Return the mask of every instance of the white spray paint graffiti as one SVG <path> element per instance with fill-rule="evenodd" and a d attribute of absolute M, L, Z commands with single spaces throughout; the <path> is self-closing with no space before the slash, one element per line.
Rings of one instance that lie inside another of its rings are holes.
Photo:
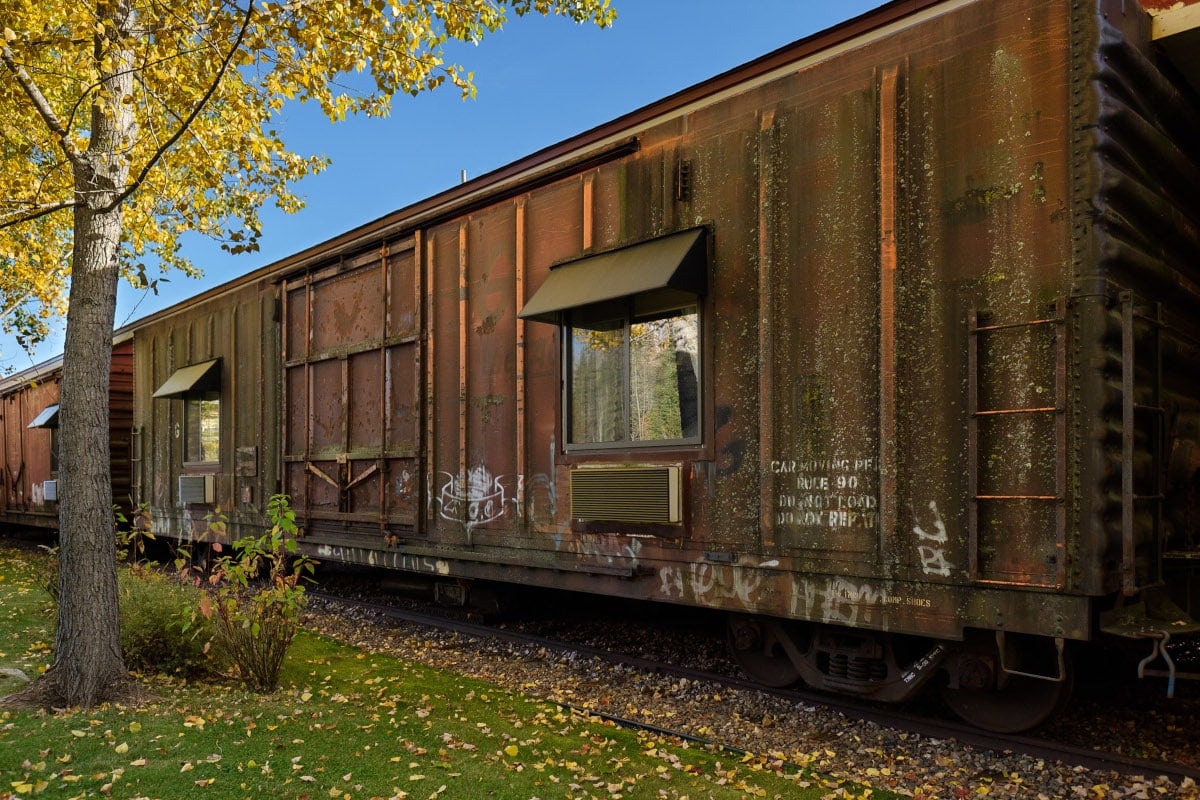
<path fill-rule="evenodd" d="M 641 539 L 621 536 L 617 534 L 581 534 L 568 540 L 556 535 L 554 542 L 557 550 L 576 554 L 582 558 L 592 559 L 598 563 L 615 564 L 619 562 L 627 563 L 630 569 L 636 570 L 640 562 L 643 546 Z"/>
<path fill-rule="evenodd" d="M 414 488 L 413 485 L 413 475 L 406 468 L 400 474 L 396 482 L 396 494 L 399 499 L 404 500 L 408 500 L 412 498 Z"/>
<path fill-rule="evenodd" d="M 546 474 L 536 474 L 526 481 L 523 476 L 518 476 L 518 495 L 512 499 L 522 517 L 527 513 L 531 527 L 538 530 L 554 526 L 557 513 L 556 485 Z"/>
<path fill-rule="evenodd" d="M 845 625 L 871 624 L 875 608 L 882 609 L 893 601 L 886 590 L 864 583 L 860 584 L 841 577 L 832 577 L 821 580 L 797 579 L 792 596 L 792 614 L 810 619 L 820 619 L 823 623 Z"/>
<path fill-rule="evenodd" d="M 933 544 L 918 544 L 917 548 L 923 571 L 926 575 L 950 576 L 950 566 L 946 559 L 943 547 L 948 540 L 946 527 L 940 515 L 935 501 L 931 501 L 928 506 L 934 517 L 934 528 L 932 533 L 926 531 L 919 524 L 914 525 L 913 532 L 919 542 L 929 542 Z"/>
<path fill-rule="evenodd" d="M 736 601 L 744 608 L 755 608 L 764 580 L 763 575 L 755 570 L 749 570 L 704 562 L 694 562 L 685 566 L 669 565 L 660 568 L 659 574 L 660 582 L 659 591 L 666 599 L 679 599 L 690 598 L 704 604 L 719 605 L 728 600 Z"/>
<path fill-rule="evenodd" d="M 431 516 L 435 511 L 443 519 L 464 524 L 468 531 L 506 516 L 510 504 L 516 517 L 523 520 L 528 513 L 531 522 L 539 523 L 539 516 L 547 516 L 542 507 L 548 510 L 548 519 L 552 521 L 557 510 L 556 488 L 549 477 L 542 474 L 534 475 L 527 483 L 524 475 L 517 475 L 510 479 L 503 475 L 493 475 L 485 465 L 477 465 L 464 476 L 442 472 L 446 479 L 439 492 L 434 490 L 432 473 L 427 476 L 427 511 Z M 409 487 L 412 479 L 406 473 L 403 486 Z M 515 492 L 511 492 L 505 484 L 515 482 Z"/>
<path fill-rule="evenodd" d="M 444 519 L 454 521 L 463 521 L 469 530 L 477 526 L 494 521 L 504 516 L 507 502 L 505 488 L 502 482 L 503 476 L 493 476 L 487 468 L 481 465 L 469 470 L 466 476 L 443 473 L 448 478 L 437 498 L 440 516 Z"/>
<path fill-rule="evenodd" d="M 557 517 L 557 488 L 550 476 L 540 473 L 532 476 L 527 483 L 525 474 L 515 474 L 515 491 L 510 493 L 504 482 L 505 475 L 494 476 L 487 467 L 481 464 L 469 470 L 466 476 L 442 472 L 446 479 L 439 492 L 435 492 L 433 472 L 426 473 L 427 516 L 433 517 L 436 500 L 437 512 L 442 519 L 463 523 L 469 534 L 475 527 L 503 518 L 511 501 L 517 519 L 527 519 L 536 528 L 546 525 L 553 525 Z M 555 438 L 551 437 L 550 458 L 553 465 L 556 448 Z"/>

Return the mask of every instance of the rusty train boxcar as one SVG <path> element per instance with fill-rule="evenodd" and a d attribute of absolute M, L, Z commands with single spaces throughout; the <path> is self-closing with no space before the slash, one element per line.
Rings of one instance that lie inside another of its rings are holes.
<path fill-rule="evenodd" d="M 3 438 L 3 519 L 5 523 L 38 527 L 55 527 L 57 520 L 56 506 L 57 490 L 56 426 L 59 394 L 58 360 L 13 375 L 5 380 L 2 392 L 2 422 L 0 434 Z"/>
<path fill-rule="evenodd" d="M 303 546 L 320 557 L 442 576 L 519 582 L 730 610 L 730 644 L 749 674 L 769 684 L 796 681 L 895 701 L 942 674 L 951 706 L 983 726 L 1016 729 L 1039 723 L 1066 696 L 1070 681 L 1065 642 L 1113 633 L 1160 643 L 1198 628 L 1187 615 L 1195 560 L 1200 280 L 1200 121 L 1194 95 L 1147 42 L 1148 18 L 1134 3 L 1007 0 L 896 3 L 306 251 L 138 327 L 139 489 L 166 530 L 190 536 L 215 503 L 249 526 L 274 488 L 290 493 L 304 524 Z"/>
<path fill-rule="evenodd" d="M 58 470 L 57 443 L 58 414 L 61 376 L 61 357 L 12 374 L 0 382 L 0 450 L 3 454 L 3 489 L 0 493 L 0 524 L 17 527 L 58 529 L 57 506 L 60 490 Z M 132 491 L 130 481 L 131 457 L 133 347 L 131 336 L 125 331 L 114 336 L 110 373 L 109 410 L 109 430 L 112 496 L 114 504 L 126 515 L 132 509 Z"/>

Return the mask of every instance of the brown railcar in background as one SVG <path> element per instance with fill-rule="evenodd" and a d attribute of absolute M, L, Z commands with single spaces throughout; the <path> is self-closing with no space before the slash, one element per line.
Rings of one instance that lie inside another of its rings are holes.
<path fill-rule="evenodd" d="M 219 512 L 235 532 L 263 525 L 266 502 L 278 485 L 278 434 L 280 423 L 280 340 L 277 302 L 273 284 L 259 280 L 245 280 L 220 288 L 136 324 L 134 375 L 136 404 L 134 426 L 136 463 L 132 473 L 135 498 L 147 506 L 156 530 L 178 540 L 207 540 L 212 513 Z"/>
<path fill-rule="evenodd" d="M 303 522 L 302 547 L 320 558 L 426 574 L 456 596 L 469 578 L 538 585 L 730 611 L 730 645 L 750 675 L 898 701 L 936 678 L 961 715 L 987 727 L 1018 729 L 1044 720 L 1070 690 L 1069 642 L 1140 637 L 1157 656 L 1170 636 L 1194 632 L 1200 417 L 1200 122 L 1195 95 L 1148 39 L 1148 18 L 1135 3 L 1052 0 L 899 1 L 328 241 L 135 324 L 135 499 L 149 504 L 158 532 L 185 539 L 212 536 L 206 518 L 220 509 L 235 535 L 261 525 L 267 496 L 286 491 Z"/>
<path fill-rule="evenodd" d="M 0 525 L 52 529 L 57 529 L 58 470 L 57 449 L 57 415 L 60 393 L 61 357 L 10 375 L 0 381 L 0 450 L 3 454 L 3 486 L 0 492 Z M 111 476 L 114 502 L 126 515 L 132 508 L 130 479 L 133 417 L 133 343 L 130 335 L 115 336 L 110 373 L 109 413 Z"/>

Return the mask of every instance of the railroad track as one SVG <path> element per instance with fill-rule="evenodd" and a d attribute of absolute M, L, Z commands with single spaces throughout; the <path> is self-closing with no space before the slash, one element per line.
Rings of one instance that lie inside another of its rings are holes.
<path fill-rule="evenodd" d="M 1200 769 L 1182 764 L 1132 757 L 1049 740 L 1029 735 L 995 734 L 949 720 L 940 719 L 897 708 L 801 689 L 770 689 L 736 676 L 694 669 L 597 647 L 486 624 L 479 621 L 317 591 L 312 591 L 312 596 L 326 601 L 375 613 L 393 620 L 481 638 L 540 648 L 550 652 L 573 653 L 641 671 L 712 684 L 722 688 L 761 692 L 786 701 L 821 707 L 837 712 L 850 719 L 873 723 L 930 739 L 950 739 L 977 749 L 1014 753 L 1045 761 L 1056 761 L 1069 766 L 1124 775 L 1165 776 L 1177 782 L 1189 780 L 1200 782 Z M 579 711 L 610 720 L 619 725 L 647 729 L 690 740 L 737 750 L 683 731 L 673 730 L 585 707 Z"/>

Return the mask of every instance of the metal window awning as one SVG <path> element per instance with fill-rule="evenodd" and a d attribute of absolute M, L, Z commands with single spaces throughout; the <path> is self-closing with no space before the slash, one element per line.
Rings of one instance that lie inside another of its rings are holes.
<path fill-rule="evenodd" d="M 567 262 L 553 267 L 545 281 L 517 315 L 523 319 L 554 323 L 558 321 L 560 313 L 568 309 L 666 288 L 702 295 L 707 289 L 707 230 L 697 228 Z"/>
<path fill-rule="evenodd" d="M 58 420 L 59 404 L 52 404 L 45 407 L 27 426 L 27 428 L 39 428 L 54 429 L 58 428 Z"/>
<path fill-rule="evenodd" d="M 153 393 L 152 398 L 165 398 L 184 397 L 191 393 L 220 390 L 220 371 L 219 366 L 220 358 L 182 367 L 177 370 Z"/>

